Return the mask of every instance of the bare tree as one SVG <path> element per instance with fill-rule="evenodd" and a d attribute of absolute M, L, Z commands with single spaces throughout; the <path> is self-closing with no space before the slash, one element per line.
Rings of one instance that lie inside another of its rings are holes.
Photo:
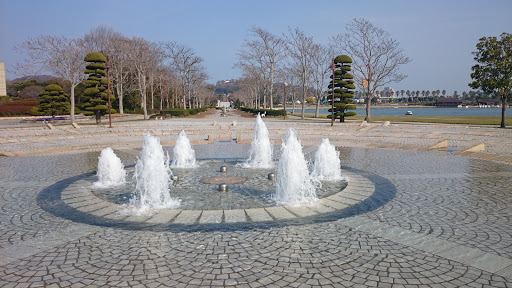
<path fill-rule="evenodd" d="M 351 23 L 347 25 L 347 32 L 336 36 L 332 38 L 334 49 L 349 55 L 354 59 L 352 69 L 355 81 L 359 86 L 364 88 L 366 95 L 366 120 L 370 122 L 370 103 L 377 89 L 391 82 L 398 82 L 406 78 L 406 75 L 399 73 L 400 65 L 409 63 L 411 59 L 405 56 L 402 49 L 400 49 L 398 41 L 391 38 L 389 33 L 382 29 L 375 26 L 365 19 L 354 18 Z"/>
<path fill-rule="evenodd" d="M 237 55 L 239 62 L 234 65 L 241 69 L 243 74 L 250 74 L 246 77 L 254 77 L 262 79 L 263 97 L 263 106 L 265 110 L 267 107 L 267 90 L 269 84 L 268 77 L 269 77 L 267 69 L 268 67 L 265 57 L 265 49 L 263 45 L 258 41 L 251 41 L 245 40 L 242 49 L 240 49 Z M 259 108 L 262 104 L 257 104 Z"/>
<path fill-rule="evenodd" d="M 258 39 L 257 43 L 262 46 L 264 53 L 264 64 L 267 68 L 269 75 L 269 93 L 270 109 L 273 109 L 273 91 L 274 77 L 275 67 L 279 61 L 285 57 L 284 53 L 283 39 L 280 38 L 261 28 L 257 27 L 253 27 L 250 31 L 255 35 L 256 35 Z"/>
<path fill-rule="evenodd" d="M 312 82 L 315 90 L 316 106 L 315 113 L 315 117 L 318 117 L 319 113 L 319 108 L 324 89 L 325 87 L 326 81 L 332 73 L 330 67 L 331 63 L 335 56 L 333 51 L 327 47 L 319 44 L 315 44 L 312 50 Z"/>
<path fill-rule="evenodd" d="M 197 56 L 193 49 L 175 42 L 169 42 L 161 44 L 165 52 L 167 57 L 171 59 L 170 66 L 176 71 L 179 76 L 181 81 L 181 85 L 183 96 L 183 107 L 185 110 L 187 106 L 186 103 L 185 91 L 190 87 L 191 74 L 196 67 L 194 66 L 200 65 L 203 61 L 202 57 Z M 190 89 L 188 89 L 189 94 L 189 106 L 191 108 Z"/>
<path fill-rule="evenodd" d="M 64 37 L 48 36 L 40 36 L 35 38 L 31 38 L 15 46 L 15 51 L 21 54 L 24 54 L 28 57 L 22 62 L 17 64 L 15 70 L 25 74 L 38 74 L 42 71 L 47 71 L 70 82 L 70 100 L 71 104 L 70 115 L 71 124 L 75 122 L 75 116 L 74 112 L 75 106 L 75 88 L 81 81 L 85 79 L 85 73 L 84 75 L 85 65 L 84 59 L 86 52 L 86 47 L 83 42 L 83 39 L 73 39 Z"/>
<path fill-rule="evenodd" d="M 112 39 L 112 46 L 114 50 L 112 56 L 112 62 L 111 73 L 115 84 L 114 86 L 118 97 L 119 107 L 119 113 L 124 115 L 124 108 L 123 104 L 125 85 L 128 80 L 129 75 L 130 61 L 129 57 L 127 52 L 130 51 L 131 43 L 131 39 L 127 38 L 123 36 L 119 36 Z"/>
<path fill-rule="evenodd" d="M 305 117 L 305 101 L 307 93 L 307 86 L 309 79 L 308 80 L 312 64 L 312 54 L 314 46 L 313 38 L 305 35 L 305 33 L 297 28 L 293 29 L 289 28 L 289 35 L 285 35 L 286 49 L 289 55 L 291 60 L 298 68 L 300 72 L 302 88 L 303 92 L 302 97 L 302 114 L 301 118 L 304 119 Z"/>
<path fill-rule="evenodd" d="M 141 103 L 144 115 L 144 119 L 148 119 L 147 104 L 147 99 L 148 77 L 151 65 L 154 65 L 154 49 L 153 44 L 141 38 L 133 38 L 132 41 L 131 50 L 128 55 L 131 63 L 134 69 L 134 73 L 141 99 Z"/>

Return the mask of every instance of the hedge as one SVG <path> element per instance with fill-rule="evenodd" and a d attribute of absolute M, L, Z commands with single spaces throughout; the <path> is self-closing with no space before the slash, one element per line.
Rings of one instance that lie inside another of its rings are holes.
<path fill-rule="evenodd" d="M 165 110 L 161 110 L 160 113 L 162 115 L 169 115 L 175 117 L 185 117 L 191 115 L 195 115 L 201 112 L 205 112 L 208 108 L 211 108 L 208 106 L 203 106 L 205 107 L 197 108 L 190 108 L 185 110 L 181 108 L 176 108 Z"/>
<path fill-rule="evenodd" d="M 285 115 L 285 111 L 281 109 L 279 110 L 264 109 L 260 109 L 245 107 L 240 107 L 240 111 L 241 109 L 242 111 L 254 114 L 259 114 L 257 113 L 264 114 L 268 117 L 269 116 L 283 116 Z"/>

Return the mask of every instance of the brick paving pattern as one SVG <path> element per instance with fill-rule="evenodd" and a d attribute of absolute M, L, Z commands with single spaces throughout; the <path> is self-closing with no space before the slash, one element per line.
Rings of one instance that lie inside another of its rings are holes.
<path fill-rule="evenodd" d="M 324 205 L 310 210 L 288 207 L 228 210 L 167 211 L 150 216 L 120 215 L 118 205 L 95 197 L 84 185 L 95 171 L 100 149 L 111 146 L 124 163 L 134 163 L 146 131 L 160 137 L 168 150 L 183 128 L 194 145 L 207 144 L 209 133 L 217 140 L 241 135 L 245 144 L 251 141 L 254 119 L 235 116 L 221 117 L 216 114 L 204 119 L 175 119 L 143 122 L 115 120 L 113 129 L 79 122 L 80 130 L 57 124 L 53 131 L 40 124 L 0 121 L 0 152 L 8 157 L 0 157 L 0 287 L 300 287 L 512 287 L 512 221 L 511 166 L 512 130 L 454 125 L 395 124 L 387 126 L 373 122 L 364 128 L 353 122 L 331 128 L 327 121 L 311 121 L 264 119 L 275 143 L 279 143 L 282 132 L 288 127 L 296 128 L 307 153 L 311 153 L 325 136 L 341 151 L 342 167 L 354 182 L 348 182 L 346 199 L 333 198 L 324 200 Z M 448 148 L 441 151 L 428 149 L 443 140 L 448 140 Z M 229 157 L 229 150 L 210 155 L 205 149 L 205 158 Z M 476 153 L 463 150 L 485 143 L 485 150 Z"/>

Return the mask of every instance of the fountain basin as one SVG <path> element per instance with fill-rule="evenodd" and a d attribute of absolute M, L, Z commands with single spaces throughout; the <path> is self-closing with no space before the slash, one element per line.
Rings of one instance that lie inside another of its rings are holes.
<path fill-rule="evenodd" d="M 126 214 L 119 211 L 130 211 L 131 207 L 111 202 L 97 196 L 89 187 L 93 177 L 89 176 L 73 182 L 61 191 L 61 198 L 64 204 L 69 206 L 77 211 L 90 215 L 96 219 L 106 219 L 103 221 L 139 222 L 145 225 L 171 225 L 175 224 L 184 225 L 193 225 L 223 223 L 252 223 L 290 220 L 318 216 L 323 214 L 336 215 L 337 211 L 347 211 L 352 208 L 349 213 L 359 213 L 369 208 L 365 205 L 362 209 L 361 203 L 375 196 L 375 184 L 365 176 L 347 171 L 342 171 L 350 180 L 342 191 L 319 199 L 313 203 L 301 206 L 282 206 L 276 205 L 263 208 L 243 208 L 221 209 L 213 207 L 212 209 L 174 209 L 148 209 L 147 214 L 140 215 L 136 214 L 126 218 Z M 224 193 L 214 192 L 218 195 L 232 195 L 231 186 L 229 192 Z M 270 182 L 265 178 L 265 182 Z M 214 189 L 217 190 L 217 184 Z"/>
<path fill-rule="evenodd" d="M 271 198 L 275 193 L 276 187 L 274 182 L 268 180 L 268 173 L 275 173 L 275 168 L 269 169 L 242 168 L 237 166 L 242 161 L 228 161 L 204 160 L 199 162 L 198 168 L 173 168 L 173 173 L 179 176 L 179 182 L 170 182 L 170 196 L 181 201 L 179 209 L 196 210 L 265 208 L 279 205 Z M 128 204 L 127 200 L 132 197 L 132 183 L 128 182 L 126 185 L 112 189 L 93 189 L 92 192 L 98 197 L 110 202 L 118 204 Z M 322 187 L 317 189 L 318 198 L 325 198 L 341 191 L 346 187 L 347 182 L 341 181 L 336 182 L 322 181 Z M 229 193 L 218 193 L 218 187 L 219 183 L 227 183 L 229 187 Z M 127 179 L 132 179 L 133 168 L 127 168 L 128 175 Z M 226 166 L 228 172 L 222 173 L 218 171 L 220 166 Z M 94 176 L 91 176 L 89 181 L 94 182 Z"/>

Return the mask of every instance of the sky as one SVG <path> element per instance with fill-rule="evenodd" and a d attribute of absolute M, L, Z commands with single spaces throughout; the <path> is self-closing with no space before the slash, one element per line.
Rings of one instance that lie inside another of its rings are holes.
<path fill-rule="evenodd" d="M 45 35 L 80 37 L 99 25 L 108 26 L 128 37 L 141 37 L 150 41 L 176 41 L 192 48 L 205 60 L 204 64 L 210 77 L 209 82 L 240 78 L 240 71 L 233 67 L 237 61 L 236 56 L 245 39 L 251 39 L 249 28 L 256 26 L 278 35 L 288 32 L 289 28 L 297 27 L 313 38 L 316 43 L 329 44 L 329 38 L 345 32 L 345 26 L 355 18 L 365 18 L 374 25 L 389 32 L 391 37 L 399 42 L 406 56 L 412 58 L 412 62 L 401 67 L 400 71 L 408 76 L 404 81 L 388 85 L 397 90 L 446 90 L 448 96 L 455 91 L 469 91 L 471 67 L 475 64 L 472 54 L 481 36 L 499 36 L 502 32 L 512 33 L 512 0 L 444 0 L 418 1 L 402 0 L 372 1 L 318 0 L 314 1 L 300 0 L 186 0 L 137 1 L 131 0 L 89 0 L 85 1 L 53 0 L 36 1 L 20 0 L 0 0 L 0 61 L 6 64 L 7 80 L 18 77 L 13 69 L 15 64 L 23 59 L 23 55 L 17 55 L 12 46 L 30 38 Z"/>

